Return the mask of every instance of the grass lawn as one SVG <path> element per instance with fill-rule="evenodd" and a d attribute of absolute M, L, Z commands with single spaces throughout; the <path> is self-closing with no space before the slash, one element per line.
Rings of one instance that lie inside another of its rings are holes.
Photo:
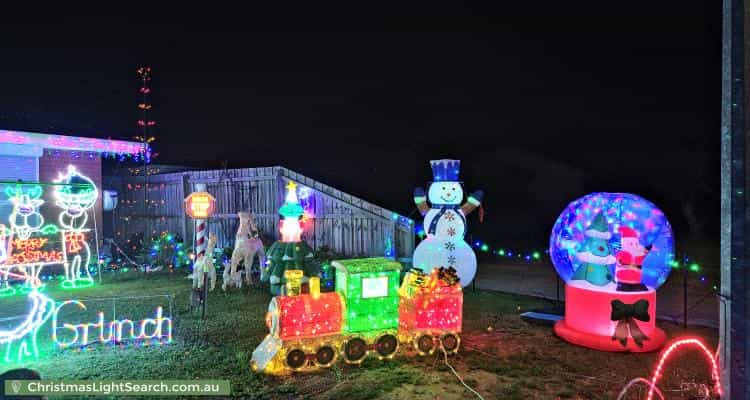
<path fill-rule="evenodd" d="M 444 364 L 441 354 L 422 358 L 402 349 L 393 361 L 369 359 L 360 366 L 336 365 L 331 369 L 312 374 L 298 374 L 284 378 L 268 377 L 250 372 L 249 365 L 251 353 L 266 334 L 264 318 L 270 296 L 265 289 L 255 288 L 222 292 L 219 287 L 210 295 L 208 317 L 204 322 L 188 312 L 190 282 L 181 274 L 158 273 L 147 276 L 131 272 L 107 276 L 103 285 L 73 292 L 57 290 L 51 284 L 47 292 L 55 300 L 174 294 L 174 342 L 168 345 L 119 347 L 94 345 L 84 350 L 54 350 L 49 340 L 40 340 L 43 353 L 39 361 L 22 364 L 40 371 L 44 379 L 226 379 L 232 382 L 233 396 L 248 399 L 285 399 L 308 398 L 358 400 L 371 399 L 455 399 L 472 398 Z M 542 300 L 499 293 L 468 290 L 465 294 L 463 349 L 449 360 L 466 382 L 488 399 L 615 399 L 621 388 L 633 377 L 649 377 L 658 354 L 622 354 L 602 353 L 572 346 L 556 338 L 550 327 L 527 324 L 518 317 L 521 312 L 549 304 Z M 708 369 L 701 356 L 688 351 L 674 360 L 660 385 L 669 399 L 697 398 L 694 384 L 706 384 L 710 382 Z M 141 310 L 138 319 L 153 311 L 153 305 L 131 300 L 118 303 L 118 315 Z M 23 300 L 4 298 L 3 316 L 14 315 L 13 309 L 22 309 Z M 716 331 L 695 328 L 688 333 L 704 337 L 713 349 L 716 345 Z M 661 324 L 672 338 L 686 333 L 677 327 Z M 40 338 L 49 337 L 49 329 L 45 327 L 40 333 Z M 634 392 L 628 399 L 643 399 Z"/>

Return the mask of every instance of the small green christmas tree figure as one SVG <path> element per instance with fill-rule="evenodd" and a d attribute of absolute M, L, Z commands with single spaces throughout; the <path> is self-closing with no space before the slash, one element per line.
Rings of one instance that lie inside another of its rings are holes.
<path fill-rule="evenodd" d="M 599 286 L 604 286 L 613 281 L 613 276 L 609 266 L 615 263 L 616 259 L 612 254 L 607 241 L 611 237 L 606 220 L 600 212 L 594 218 L 591 224 L 585 232 L 586 239 L 576 256 L 582 263 L 575 272 L 572 278 L 574 280 L 585 280 L 594 285 Z"/>
<path fill-rule="evenodd" d="M 267 252 L 267 272 L 266 276 L 270 285 L 271 293 L 275 295 L 280 294 L 281 289 L 285 283 L 284 272 L 288 270 L 303 270 L 305 280 L 310 277 L 319 276 L 320 269 L 314 258 L 313 250 L 301 238 L 302 230 L 300 219 L 304 213 L 304 209 L 299 203 L 294 182 L 290 181 L 287 187 L 287 194 L 284 205 L 278 210 L 282 218 L 280 229 L 282 239 L 274 243 Z"/>

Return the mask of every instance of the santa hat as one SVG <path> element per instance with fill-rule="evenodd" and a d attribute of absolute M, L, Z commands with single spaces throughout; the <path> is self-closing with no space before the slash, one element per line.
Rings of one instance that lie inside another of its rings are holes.
<path fill-rule="evenodd" d="M 608 225 L 604 216 L 599 212 L 594 218 L 585 233 L 586 236 L 589 237 L 607 240 L 611 238 L 611 234 L 608 229 Z"/>
<path fill-rule="evenodd" d="M 631 228 L 626 226 L 620 226 L 619 231 L 621 238 L 638 238 L 638 232 Z"/>

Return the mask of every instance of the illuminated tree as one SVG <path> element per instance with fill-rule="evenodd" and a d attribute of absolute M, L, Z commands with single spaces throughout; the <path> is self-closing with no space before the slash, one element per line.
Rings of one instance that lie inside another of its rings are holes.
<path fill-rule="evenodd" d="M 286 186 L 287 190 L 285 202 L 279 210 L 281 216 L 280 229 L 282 239 L 274 243 L 268 250 L 267 273 L 264 275 L 270 284 L 272 293 L 277 294 L 284 283 L 284 271 L 289 270 L 303 270 L 305 277 L 319 276 L 319 268 L 314 259 L 314 253 L 307 243 L 301 240 L 302 228 L 300 221 L 304 213 L 304 209 L 299 203 L 296 191 L 296 184 L 292 181 Z"/>
<path fill-rule="evenodd" d="M 610 250 L 608 242 L 611 236 L 608 227 L 607 222 L 603 215 L 600 213 L 595 216 L 589 228 L 585 232 L 586 237 L 581 250 L 575 255 L 582 263 L 575 272 L 572 280 L 585 280 L 594 285 L 599 286 L 603 286 L 613 281 L 613 275 L 608 265 L 615 264 L 615 259 Z"/>

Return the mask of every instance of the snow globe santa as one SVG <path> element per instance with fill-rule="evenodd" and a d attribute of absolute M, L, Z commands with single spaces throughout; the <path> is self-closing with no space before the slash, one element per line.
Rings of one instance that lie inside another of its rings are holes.
<path fill-rule="evenodd" d="M 656 290 L 667 280 L 674 255 L 672 230 L 666 217 L 654 204 L 636 195 L 620 193 L 593 193 L 576 200 L 568 205 L 554 225 L 550 241 L 550 256 L 559 275 L 565 282 L 565 317 L 554 326 L 555 333 L 563 339 L 574 344 L 603 351 L 649 352 L 663 347 L 666 335 L 656 324 Z"/>
<path fill-rule="evenodd" d="M 423 188 L 419 187 L 414 190 L 414 201 L 424 219 L 423 225 L 427 237 L 416 247 L 413 257 L 413 266 L 429 274 L 433 268 L 446 267 L 455 269 L 460 282 L 464 287 L 472 281 L 476 272 L 476 256 L 471 248 L 464 240 L 466 229 L 466 216 L 481 205 L 483 197 L 483 191 L 472 192 L 463 204 L 464 192 L 461 183 L 458 179 L 460 170 L 460 160 L 443 159 L 430 161 L 433 174 L 433 179 L 426 195 Z M 427 203 L 428 199 L 431 205 Z"/>

